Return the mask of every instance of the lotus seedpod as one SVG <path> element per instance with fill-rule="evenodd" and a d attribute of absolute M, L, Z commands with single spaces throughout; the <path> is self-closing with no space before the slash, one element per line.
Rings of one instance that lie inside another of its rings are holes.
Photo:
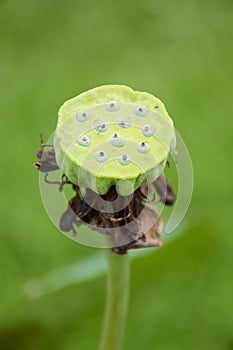
<path fill-rule="evenodd" d="M 88 188 L 101 195 L 105 195 L 113 184 L 121 195 L 128 195 L 144 184 L 153 182 L 162 173 L 170 151 L 175 143 L 175 133 L 173 123 L 166 110 L 164 105 L 159 99 L 148 93 L 135 91 L 126 86 L 114 85 L 106 85 L 89 90 L 65 102 L 59 111 L 59 116 L 54 139 L 54 144 L 57 163 L 69 180 L 74 184 Z"/>

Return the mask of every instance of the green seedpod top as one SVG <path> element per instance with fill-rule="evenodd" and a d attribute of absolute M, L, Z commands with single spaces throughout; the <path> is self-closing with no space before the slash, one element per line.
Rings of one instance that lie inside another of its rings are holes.
<path fill-rule="evenodd" d="M 148 93 L 135 91 L 126 86 L 118 85 L 107 85 L 95 88 L 81 94 L 65 102 L 59 110 L 59 116 L 54 138 L 54 143 L 57 163 L 72 183 L 91 189 L 97 193 L 102 195 L 106 193 L 112 185 L 116 185 L 117 191 L 122 195 L 129 195 L 140 186 L 154 181 L 162 172 L 167 160 L 170 150 L 175 147 L 175 133 L 172 119 L 169 116 L 164 105 L 159 99 Z"/>

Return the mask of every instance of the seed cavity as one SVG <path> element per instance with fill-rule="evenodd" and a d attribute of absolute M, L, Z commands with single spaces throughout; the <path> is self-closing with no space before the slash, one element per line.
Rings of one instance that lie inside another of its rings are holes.
<path fill-rule="evenodd" d="M 128 118 L 124 117 L 122 117 L 118 122 L 119 127 L 124 128 L 128 128 L 132 126 L 130 125 L 132 125 L 130 120 Z"/>
<path fill-rule="evenodd" d="M 94 156 L 97 161 L 100 162 L 105 162 L 108 158 L 107 154 L 105 153 L 107 152 L 102 151 L 98 151 L 96 152 L 95 152 Z"/>
<path fill-rule="evenodd" d="M 155 131 L 154 131 L 153 127 L 149 124 L 146 124 L 142 126 L 141 130 L 143 135 L 147 137 L 153 136 Z"/>
<path fill-rule="evenodd" d="M 136 115 L 142 117 L 146 116 L 148 113 L 148 109 L 146 107 L 142 106 L 138 106 L 137 108 L 136 106 L 135 113 Z"/>
<path fill-rule="evenodd" d="M 126 165 L 130 163 L 131 161 L 131 157 L 129 155 L 125 154 L 121 155 L 118 159 L 118 162 L 122 165 Z"/>
<path fill-rule="evenodd" d="M 150 149 L 150 145 L 148 143 L 144 142 L 141 142 L 137 144 L 137 151 L 141 153 L 147 153 Z"/>
<path fill-rule="evenodd" d="M 76 119 L 80 122 L 84 122 L 87 121 L 90 117 L 90 113 L 86 111 L 82 111 L 80 112 L 76 115 Z"/>
<path fill-rule="evenodd" d="M 89 138 L 87 135 L 81 135 L 83 136 L 79 136 L 77 139 L 78 144 L 81 146 L 86 147 L 90 146 L 91 142 L 90 136 Z"/>
<path fill-rule="evenodd" d="M 94 121 L 94 126 L 95 130 L 102 133 L 107 131 L 109 127 L 109 125 L 103 120 L 98 119 Z"/>
<path fill-rule="evenodd" d="M 120 134 L 115 133 L 110 139 L 109 141 L 112 146 L 117 147 L 121 147 L 125 145 L 126 141 L 124 138 L 119 135 Z"/>
<path fill-rule="evenodd" d="M 120 106 L 117 102 L 113 101 L 109 101 L 106 106 L 107 107 L 105 107 L 107 111 L 114 112 L 120 109 Z"/>

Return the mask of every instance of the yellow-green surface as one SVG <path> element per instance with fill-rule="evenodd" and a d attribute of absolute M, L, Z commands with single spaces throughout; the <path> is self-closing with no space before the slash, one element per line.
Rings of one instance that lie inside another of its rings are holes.
<path fill-rule="evenodd" d="M 152 182 L 161 174 L 167 159 L 171 146 L 175 139 L 173 123 L 163 104 L 159 99 L 148 93 L 135 91 L 124 85 L 107 85 L 92 89 L 66 102 L 59 110 L 59 117 L 54 140 L 57 162 L 62 170 L 72 182 L 91 189 L 101 194 L 105 194 L 112 185 L 119 183 L 118 189 L 121 194 L 128 195 L 143 183 Z M 96 121 L 103 121 L 108 128 L 105 132 L 100 132 L 94 128 Z M 148 124 L 155 131 L 153 136 L 144 136 L 141 129 Z M 148 152 L 144 153 L 138 152 L 137 145 L 142 142 L 146 142 L 149 146 Z M 118 135 L 123 141 L 120 147 L 115 146 L 110 142 L 114 134 Z M 105 151 L 106 157 L 106 162 L 99 162 L 95 157 L 95 153 Z M 121 118 L 127 118 L 130 124 L 130 128 L 123 128 L 118 125 Z M 132 161 L 128 164 L 122 165 L 118 160 L 125 153 Z M 118 107 L 118 111 L 110 111 L 105 107 L 114 100 Z M 80 137 L 88 137 L 90 141 L 89 145 L 84 146 L 77 141 Z M 146 108 L 146 115 L 140 116 L 135 113 L 135 108 Z M 88 119 L 79 121 L 76 116 L 84 112 L 88 114 Z M 130 189 L 125 191 L 126 183 L 130 185 Z"/>
<path fill-rule="evenodd" d="M 104 307 L 105 279 L 100 277 L 81 284 L 75 284 L 36 300 L 29 300 L 22 292 L 24 282 L 95 255 L 96 249 L 79 246 L 59 233 L 49 220 L 42 206 L 38 184 L 38 175 L 32 166 L 39 141 L 39 133 L 43 132 L 46 139 L 56 126 L 58 108 L 69 98 L 93 87 L 105 84 L 125 84 L 136 90 L 147 91 L 162 99 L 190 150 L 195 172 L 195 183 L 193 199 L 180 236 L 175 232 L 167 238 L 169 243 L 152 254 L 132 262 L 130 302 L 124 349 L 195 350 L 233 350 L 233 307 L 232 256 L 233 238 L 231 221 L 233 208 L 232 129 L 232 95 L 233 53 L 232 44 L 233 2 L 226 0 L 123 1 L 75 1 L 1 0 L 0 5 L 0 49 L 1 151 L 1 166 L 0 307 L 0 348 L 4 350 L 75 350 L 96 350 L 99 338 Z M 173 164 L 166 172 L 170 178 L 175 178 Z M 91 260 L 90 266 L 98 267 L 98 262 Z M 84 274 L 88 274 L 87 265 Z"/>

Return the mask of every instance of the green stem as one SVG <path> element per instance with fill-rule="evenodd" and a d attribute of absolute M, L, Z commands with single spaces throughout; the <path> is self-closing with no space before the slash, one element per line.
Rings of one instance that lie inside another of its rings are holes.
<path fill-rule="evenodd" d="M 104 324 L 102 337 L 100 346 L 100 350 L 120 350 L 122 347 L 127 311 L 128 298 L 129 286 L 129 265 L 128 254 L 123 255 L 113 254 L 108 248 L 108 266 L 107 287 L 107 291 L 106 306 Z"/>

